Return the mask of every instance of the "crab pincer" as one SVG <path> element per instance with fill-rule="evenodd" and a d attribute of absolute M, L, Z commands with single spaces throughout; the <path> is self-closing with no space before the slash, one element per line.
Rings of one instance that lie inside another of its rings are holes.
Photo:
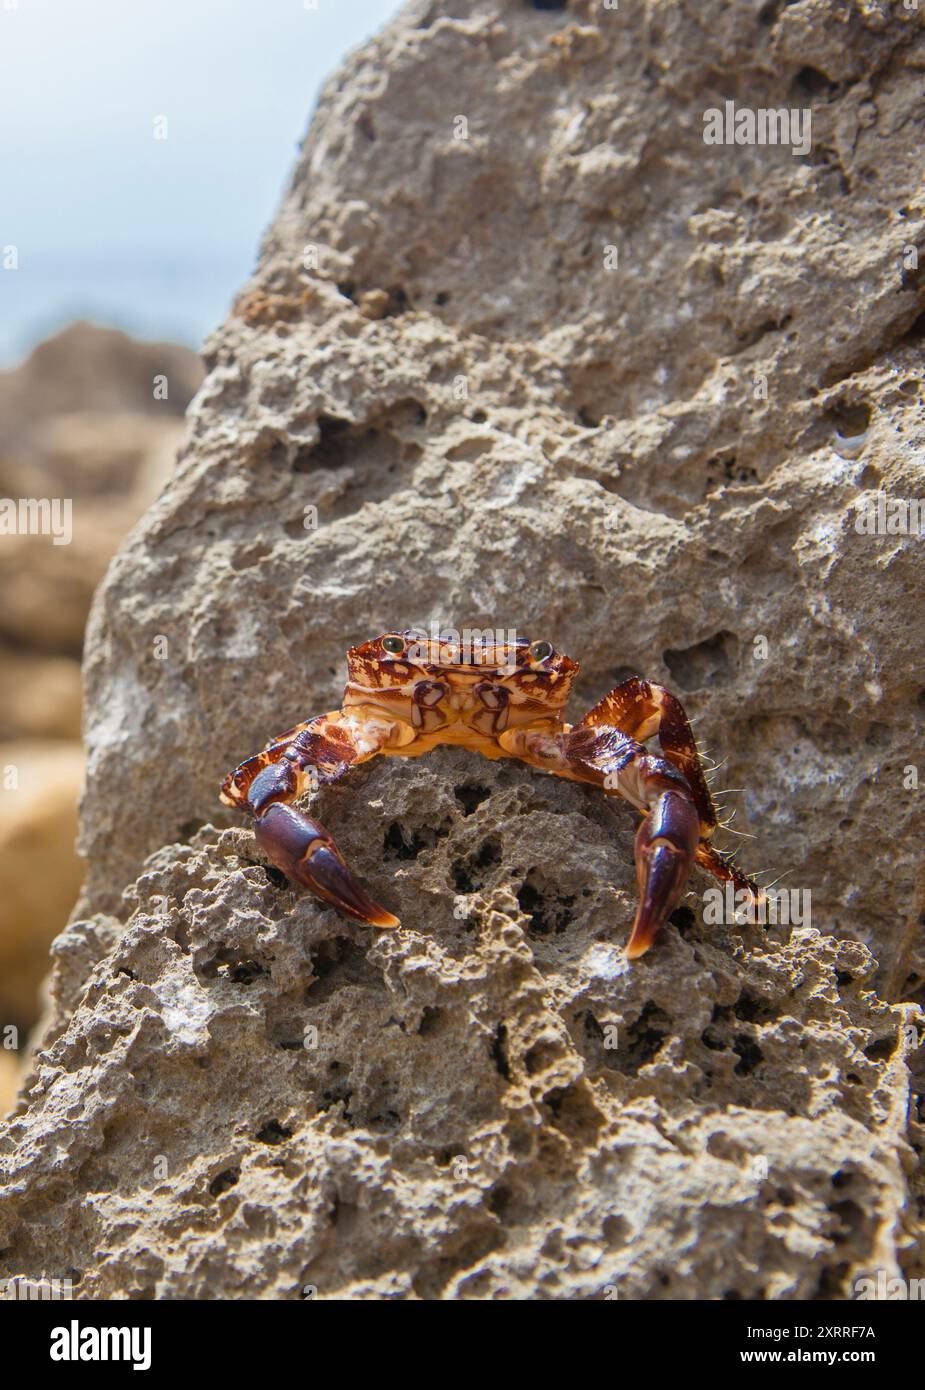
<path fill-rule="evenodd" d="M 253 778 L 246 791 L 246 805 L 255 816 L 254 833 L 258 843 L 270 859 L 291 881 L 302 885 L 340 911 L 366 924 L 386 928 L 400 926 L 399 919 L 376 903 L 353 876 L 334 840 L 324 826 L 288 804 L 302 790 L 304 746 L 296 739 L 277 762 L 266 765 Z"/>
<path fill-rule="evenodd" d="M 323 825 L 282 802 L 273 802 L 254 824 L 255 837 L 271 861 L 292 881 L 302 885 L 338 910 L 367 924 L 382 928 L 399 926 L 399 919 L 374 902 L 352 875 L 333 839 Z"/>
<path fill-rule="evenodd" d="M 700 820 L 694 805 L 686 796 L 672 789 L 661 792 L 653 806 L 640 823 L 635 840 L 635 857 L 640 896 L 632 932 L 625 951 L 629 959 L 636 959 L 647 952 L 661 927 L 676 906 L 686 888 L 700 838 Z"/>

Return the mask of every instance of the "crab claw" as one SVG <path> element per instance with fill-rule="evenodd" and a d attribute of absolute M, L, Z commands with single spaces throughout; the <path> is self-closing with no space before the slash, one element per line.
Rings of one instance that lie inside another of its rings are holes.
<path fill-rule="evenodd" d="M 322 825 L 283 803 L 274 801 L 255 821 L 254 830 L 258 843 L 271 860 L 289 879 L 306 887 L 338 910 L 367 924 L 381 928 L 400 926 L 399 919 L 374 902 L 353 877 L 333 839 Z"/>
<path fill-rule="evenodd" d="M 696 808 L 686 796 L 671 789 L 661 793 L 639 826 L 634 844 L 640 900 L 632 932 L 625 952 L 630 960 L 643 955 L 652 944 L 659 930 L 680 899 L 686 885 L 699 841 L 700 825 Z"/>

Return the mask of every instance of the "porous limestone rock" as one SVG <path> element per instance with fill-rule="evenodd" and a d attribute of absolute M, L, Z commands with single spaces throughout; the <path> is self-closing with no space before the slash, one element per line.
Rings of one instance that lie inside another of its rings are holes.
<path fill-rule="evenodd" d="M 349 63 L 325 92 L 256 272 L 206 351 L 208 369 L 175 476 L 111 565 L 91 618 L 86 659 L 88 774 L 81 829 L 89 876 L 79 916 L 56 943 L 51 1012 L 28 1086 L 0 1141 L 0 1273 L 75 1275 L 86 1296 L 443 1298 L 848 1297 L 862 1274 L 922 1274 L 918 1010 L 925 983 L 920 796 L 911 773 L 921 748 L 922 543 L 915 535 L 863 533 L 854 523 L 877 494 L 922 495 L 923 127 L 924 15 L 868 0 L 755 5 L 537 6 L 518 0 L 419 0 Z M 812 921 L 789 932 L 706 926 L 695 890 L 649 956 L 631 968 L 621 954 L 635 899 L 631 812 L 588 789 L 456 752 L 372 764 L 317 797 L 316 808 L 376 897 L 403 919 L 396 932 L 364 930 L 286 886 L 215 796 L 223 772 L 282 728 L 338 704 L 346 647 L 383 629 L 431 621 L 548 637 L 583 662 L 575 716 L 631 669 L 668 683 L 685 699 L 748 833 L 742 860 L 812 894 Z M 813 148 L 704 145 L 703 112 L 725 103 L 813 110 Z"/>
<path fill-rule="evenodd" d="M 347 922 L 277 880 L 246 830 L 206 831 L 154 854 L 126 898 L 118 924 L 103 916 L 75 923 L 55 944 L 54 1014 L 21 1109 L 4 1136 L 0 1239 L 5 1274 L 76 1278 L 79 1297 L 808 1297 L 840 1294 L 847 1281 L 883 1268 L 893 1278 L 912 1238 L 905 1219 L 907 1066 L 917 1029 L 870 990 L 873 961 L 863 945 L 797 930 L 789 946 L 689 922 L 634 968 L 620 950 L 632 917 L 631 814 L 545 777 L 526 780 L 515 766 L 479 765 L 457 751 L 412 765 L 391 760 L 369 768 L 353 798 L 329 790 L 319 809 L 349 857 L 374 864 L 368 880 L 406 925 L 380 934 Z"/>

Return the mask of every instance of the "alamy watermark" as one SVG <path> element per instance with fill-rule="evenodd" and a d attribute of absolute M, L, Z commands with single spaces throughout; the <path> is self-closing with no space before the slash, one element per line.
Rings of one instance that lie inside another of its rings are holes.
<path fill-rule="evenodd" d="M 497 652 L 516 652 L 517 634 L 515 629 L 492 628 L 480 629 L 465 628 L 460 630 L 443 627 L 432 619 L 430 628 L 420 627 L 409 629 L 404 658 L 412 662 L 423 663 L 434 662 L 430 644 L 437 645 L 436 664 L 455 665 L 487 665 L 509 675 L 517 670 L 516 663 L 509 661 L 496 664 Z"/>
<path fill-rule="evenodd" d="M 786 925 L 809 926 L 811 922 L 811 889 L 779 889 L 769 888 L 756 897 L 747 889 L 734 889 L 732 883 L 727 881 L 723 888 L 711 887 L 703 891 L 703 922 L 708 925 Z"/>
<path fill-rule="evenodd" d="M 925 499 L 906 499 L 888 496 L 881 490 L 865 500 L 860 506 L 855 519 L 855 529 L 859 534 L 874 535 L 908 535 L 925 536 Z"/>
<path fill-rule="evenodd" d="M 888 1277 L 885 1270 L 881 1268 L 876 1271 L 875 1275 L 859 1277 L 853 1282 L 853 1296 L 858 1300 L 897 1301 L 918 1300 L 925 1299 L 925 1278 Z"/>
<path fill-rule="evenodd" d="M 34 535 L 51 536 L 53 545 L 70 545 L 72 538 L 72 499 L 68 498 L 1 498 L 0 503 L 0 537 L 11 535 Z"/>
<path fill-rule="evenodd" d="M 80 1361 L 101 1362 L 120 1361 L 131 1362 L 134 1370 L 148 1370 L 152 1360 L 152 1329 L 147 1327 L 81 1325 L 78 1319 L 72 1319 L 67 1326 L 58 1326 L 51 1329 L 49 1355 L 53 1361 Z"/>
<path fill-rule="evenodd" d="M 716 107 L 707 109 L 703 114 L 703 142 L 709 145 L 790 145 L 793 156 L 807 155 L 811 148 L 812 109 L 736 108 L 734 100 L 727 100 L 722 108 Z"/>
<path fill-rule="evenodd" d="M 73 1281 L 69 1278 L 50 1278 L 44 1277 L 33 1279 L 15 1275 L 0 1284 L 0 1298 L 7 1301 L 50 1301 L 71 1300 L 73 1296 Z"/>

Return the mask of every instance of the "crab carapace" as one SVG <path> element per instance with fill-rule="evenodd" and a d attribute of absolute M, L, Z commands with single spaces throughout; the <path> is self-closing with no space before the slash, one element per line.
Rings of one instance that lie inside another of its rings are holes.
<path fill-rule="evenodd" d="M 254 815 L 257 842 L 282 873 L 343 913 L 377 928 L 398 927 L 399 919 L 374 902 L 355 879 L 326 828 L 290 804 L 309 786 L 333 782 L 373 756 L 418 756 L 439 745 L 458 745 L 491 758 L 513 757 L 544 771 L 599 787 L 630 802 L 642 815 L 634 845 L 640 899 L 626 954 L 633 959 L 645 953 L 684 892 L 694 862 L 758 901 L 761 891 L 712 845 L 717 814 L 689 721 L 678 699 L 665 688 L 634 676 L 614 688 L 574 726 L 563 722 L 563 712 L 579 665 L 545 641 L 477 639 L 463 647 L 455 634 L 428 637 L 414 630 L 388 633 L 348 651 L 348 678 L 341 708 L 292 727 L 230 773 L 221 787 L 221 802 Z M 657 734 L 664 757 L 650 752 L 645 741 Z"/>

